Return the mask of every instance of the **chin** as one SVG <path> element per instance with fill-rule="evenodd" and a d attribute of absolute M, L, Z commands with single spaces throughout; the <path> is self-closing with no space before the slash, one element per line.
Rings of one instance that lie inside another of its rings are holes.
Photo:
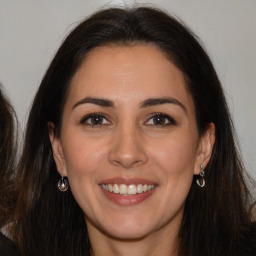
<path fill-rule="evenodd" d="M 106 225 L 106 222 L 103 228 L 103 232 L 109 236 L 115 239 L 124 240 L 137 240 L 142 239 L 150 234 L 154 232 L 154 227 L 150 226 L 149 225 L 150 221 L 141 221 L 132 219 L 128 219 L 122 220 L 120 219 L 110 223 L 110 225 Z"/>
<path fill-rule="evenodd" d="M 116 240 L 140 240 L 146 237 L 150 234 L 153 233 L 147 230 L 142 229 L 138 230 L 124 229 L 120 229 L 122 230 L 106 230 L 105 232 L 103 231 L 105 234 L 106 235 Z"/>

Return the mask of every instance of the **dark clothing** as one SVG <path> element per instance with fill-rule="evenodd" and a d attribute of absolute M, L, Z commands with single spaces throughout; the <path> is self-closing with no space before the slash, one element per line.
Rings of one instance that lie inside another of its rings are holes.
<path fill-rule="evenodd" d="M 0 232 L 0 256 L 18 256 L 19 254 L 14 243 Z"/>

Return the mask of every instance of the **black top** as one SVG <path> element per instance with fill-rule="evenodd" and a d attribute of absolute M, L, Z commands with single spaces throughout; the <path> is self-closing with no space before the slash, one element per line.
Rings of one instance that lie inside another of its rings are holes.
<path fill-rule="evenodd" d="M 18 256 L 19 254 L 14 243 L 0 232 L 0 255 L 3 256 Z"/>

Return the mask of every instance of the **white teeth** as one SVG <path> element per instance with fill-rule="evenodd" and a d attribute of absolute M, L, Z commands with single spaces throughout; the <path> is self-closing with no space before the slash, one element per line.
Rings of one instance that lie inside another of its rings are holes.
<path fill-rule="evenodd" d="M 114 184 L 113 188 L 113 192 L 117 194 L 119 194 L 119 186 L 116 184 Z"/>
<path fill-rule="evenodd" d="M 149 185 L 147 191 L 148 189 L 148 191 L 153 189 L 154 187 L 154 185 Z"/>
<path fill-rule="evenodd" d="M 119 184 L 121 185 L 115 184 L 103 184 L 101 185 L 103 189 L 116 194 L 127 195 L 134 195 L 149 191 L 155 188 L 155 185 L 139 184 L 138 185 L 132 184 L 127 185 L 125 184 Z"/>
<path fill-rule="evenodd" d="M 142 184 L 138 184 L 140 185 L 137 185 L 137 193 L 142 193 L 143 192 L 143 188 Z"/>
<path fill-rule="evenodd" d="M 137 185 L 132 184 L 128 186 L 128 193 L 129 195 L 133 195 L 136 194 L 137 189 L 136 186 Z"/>
<path fill-rule="evenodd" d="M 123 195 L 127 194 L 128 191 L 127 186 L 128 185 L 122 184 L 121 183 L 120 187 L 119 191 L 120 189 L 120 194 L 124 194 Z"/>

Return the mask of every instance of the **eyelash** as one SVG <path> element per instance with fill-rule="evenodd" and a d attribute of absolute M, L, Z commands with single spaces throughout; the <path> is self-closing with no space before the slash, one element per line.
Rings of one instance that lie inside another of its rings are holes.
<path fill-rule="evenodd" d="M 107 124 L 102 123 L 98 124 L 93 124 L 92 122 L 92 118 L 97 117 L 101 119 L 101 120 L 103 119 L 107 120 L 108 124 L 109 122 L 106 116 L 102 113 L 92 113 L 90 114 L 89 114 L 85 116 L 80 120 L 80 124 L 81 124 L 94 127 L 97 126 L 99 127 Z M 90 120 L 91 118 L 91 122 L 89 123 L 88 124 L 88 120 Z"/>
<path fill-rule="evenodd" d="M 149 117 L 145 123 L 146 124 L 149 126 L 155 126 L 160 128 L 161 127 L 165 127 L 173 125 L 177 125 L 177 123 L 173 118 L 166 114 L 160 113 L 152 113 Z M 93 113 L 85 116 L 80 120 L 80 124 L 93 127 L 101 127 L 107 125 L 111 124 L 110 123 L 108 120 L 108 119 L 105 114 L 101 113 Z M 93 118 L 99 118 L 100 122 L 101 123 L 95 124 L 93 124 L 92 119 Z M 156 118 L 161 118 L 164 123 L 160 124 L 155 123 L 154 120 L 156 120 Z M 147 124 L 151 120 L 154 122 L 151 124 Z M 88 120 L 91 120 L 89 124 L 88 121 Z M 105 119 L 106 121 L 102 120 Z M 166 122 L 167 119 L 167 124 Z"/>
<path fill-rule="evenodd" d="M 150 126 L 163 127 L 174 125 L 177 125 L 177 122 L 170 116 L 166 114 L 162 113 L 152 113 L 146 123 L 148 123 L 151 119 L 154 122 L 153 120 L 157 118 L 163 118 L 164 120 L 164 124 L 160 124 L 152 123 L 154 124 L 149 124 Z M 167 121 L 169 122 L 165 123 L 167 119 Z"/>

